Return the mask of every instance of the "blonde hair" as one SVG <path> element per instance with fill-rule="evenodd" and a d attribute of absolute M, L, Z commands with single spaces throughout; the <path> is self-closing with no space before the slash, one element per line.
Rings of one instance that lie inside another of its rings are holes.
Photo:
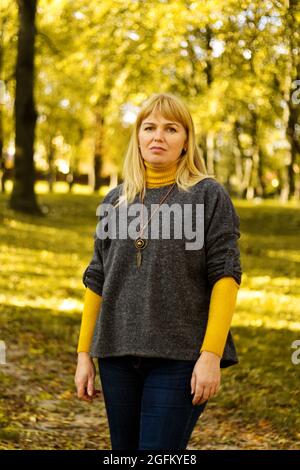
<path fill-rule="evenodd" d="M 128 203 L 132 203 L 137 193 L 144 197 L 145 193 L 145 167 L 142 156 L 139 150 L 138 134 L 142 121 L 153 112 L 159 111 L 164 118 L 174 120 L 182 124 L 186 131 L 187 135 L 187 151 L 180 158 L 175 178 L 176 183 L 179 189 L 186 191 L 191 187 L 200 181 L 206 178 L 215 178 L 215 175 L 208 175 L 205 164 L 200 151 L 196 143 L 194 124 L 190 113 L 185 104 L 176 96 L 170 93 L 156 93 L 146 100 L 143 104 L 137 116 L 133 129 L 123 165 L 122 175 L 123 181 L 123 187 L 116 207 L 123 202 Z"/>

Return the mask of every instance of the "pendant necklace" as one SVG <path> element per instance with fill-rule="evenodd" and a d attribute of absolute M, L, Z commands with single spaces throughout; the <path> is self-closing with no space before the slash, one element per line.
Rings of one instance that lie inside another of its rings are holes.
<path fill-rule="evenodd" d="M 139 269 L 141 265 L 142 261 L 142 251 L 147 247 L 148 243 L 148 239 L 142 238 L 144 229 L 149 223 L 155 213 L 156 213 L 160 206 L 166 199 L 171 192 L 174 187 L 176 183 L 175 181 L 174 183 L 168 191 L 166 195 L 160 201 L 158 206 L 144 226 L 142 226 L 143 220 L 143 207 L 144 195 L 141 199 L 142 205 L 142 211 L 140 227 L 140 233 L 138 237 L 136 238 L 134 243 L 137 250 L 136 256 L 137 268 Z"/>

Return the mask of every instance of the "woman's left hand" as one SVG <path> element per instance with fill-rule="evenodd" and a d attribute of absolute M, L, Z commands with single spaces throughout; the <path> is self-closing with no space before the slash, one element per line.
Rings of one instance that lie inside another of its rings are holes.
<path fill-rule="evenodd" d="M 202 352 L 194 367 L 191 380 L 191 387 L 192 395 L 194 392 L 193 402 L 192 400 L 193 405 L 199 405 L 203 403 L 214 396 L 219 391 L 220 387 L 221 377 L 220 362 L 221 358 L 214 353 L 206 351 L 202 351 Z"/>

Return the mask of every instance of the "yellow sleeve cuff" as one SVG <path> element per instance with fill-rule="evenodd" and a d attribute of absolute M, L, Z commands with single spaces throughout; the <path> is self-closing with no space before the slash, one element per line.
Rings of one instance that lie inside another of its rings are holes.
<path fill-rule="evenodd" d="M 223 277 L 214 284 L 211 294 L 207 327 L 204 339 L 200 351 L 208 351 L 216 354 L 220 357 L 222 357 L 231 323 L 236 304 L 238 290 L 240 286 L 233 277 Z"/>
<path fill-rule="evenodd" d="M 87 287 L 85 293 L 84 300 L 84 304 L 81 323 L 78 345 L 77 349 L 77 353 L 82 352 L 89 352 L 95 326 L 96 321 L 99 313 L 102 301 L 102 296 L 100 296 Z"/>

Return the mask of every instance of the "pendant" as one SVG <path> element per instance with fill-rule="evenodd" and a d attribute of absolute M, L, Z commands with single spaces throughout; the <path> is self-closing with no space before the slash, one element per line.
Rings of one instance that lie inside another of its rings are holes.
<path fill-rule="evenodd" d="M 142 250 L 147 247 L 148 241 L 147 239 L 143 239 L 139 237 L 135 241 L 135 246 L 137 249 L 136 259 L 137 261 L 137 268 L 139 269 L 141 265 L 142 261 Z"/>
<path fill-rule="evenodd" d="M 141 265 L 142 261 L 142 255 L 141 250 L 138 250 L 136 255 L 137 267 L 139 269 Z"/>

